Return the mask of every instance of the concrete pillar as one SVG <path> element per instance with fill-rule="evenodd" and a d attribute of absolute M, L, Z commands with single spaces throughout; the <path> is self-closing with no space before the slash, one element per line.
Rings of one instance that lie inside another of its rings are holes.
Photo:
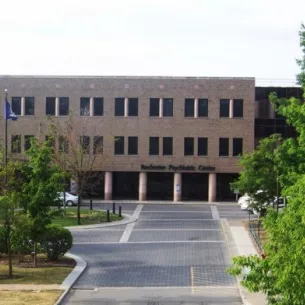
<path fill-rule="evenodd" d="M 276 115 L 271 102 L 269 102 L 269 119 L 275 119 Z"/>
<path fill-rule="evenodd" d="M 194 104 L 194 117 L 197 118 L 198 118 L 199 111 L 198 108 L 198 99 L 195 99 Z"/>
<path fill-rule="evenodd" d="M 230 99 L 229 104 L 229 118 L 233 118 L 233 99 Z"/>
<path fill-rule="evenodd" d="M 25 97 L 21 97 L 21 116 L 24 116 L 25 114 Z"/>
<path fill-rule="evenodd" d="M 112 172 L 105 172 L 105 200 L 112 200 Z"/>
<path fill-rule="evenodd" d="M 139 175 L 139 201 L 146 201 L 147 195 L 147 173 L 145 172 L 140 172 Z"/>
<path fill-rule="evenodd" d="M 209 173 L 209 186 L 208 201 L 211 203 L 216 201 L 216 173 Z"/>
<path fill-rule="evenodd" d="M 90 116 L 94 116 L 94 98 L 91 97 L 90 100 L 90 107 L 89 105 Z"/>
<path fill-rule="evenodd" d="M 163 98 L 160 98 L 159 103 L 159 117 L 163 117 Z"/>
<path fill-rule="evenodd" d="M 174 173 L 174 202 L 181 201 L 182 195 L 182 174 L 180 173 Z"/>
<path fill-rule="evenodd" d="M 128 98 L 125 98 L 124 101 L 124 117 L 128 117 Z"/>
<path fill-rule="evenodd" d="M 56 97 L 55 102 L 55 116 L 59 116 L 59 97 Z"/>

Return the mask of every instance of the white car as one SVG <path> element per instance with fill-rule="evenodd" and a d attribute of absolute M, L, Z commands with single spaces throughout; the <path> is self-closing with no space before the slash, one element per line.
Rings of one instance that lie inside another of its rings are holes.
<path fill-rule="evenodd" d="M 78 196 L 72 194 L 68 192 L 65 192 L 65 205 L 70 206 L 77 205 L 78 201 Z M 63 203 L 64 199 L 64 192 L 60 192 L 59 194 L 58 192 L 58 199 L 60 199 Z"/>

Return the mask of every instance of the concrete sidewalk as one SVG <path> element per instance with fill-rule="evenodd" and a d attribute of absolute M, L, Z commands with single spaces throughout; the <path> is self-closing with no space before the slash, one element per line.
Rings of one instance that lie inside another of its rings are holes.
<path fill-rule="evenodd" d="M 0 284 L 0 291 L 7 291 L 11 290 L 12 291 L 35 291 L 54 290 L 64 290 L 64 289 L 59 287 L 61 286 L 57 284 L 42 285 L 44 284 Z"/>
<path fill-rule="evenodd" d="M 225 232 L 226 238 L 231 256 L 232 257 L 240 255 L 258 255 L 258 254 L 255 248 L 247 230 L 245 229 L 243 225 L 230 225 L 227 220 L 222 220 Z M 240 278 L 238 278 L 238 284 L 240 291 L 241 296 L 245 305 L 266 305 L 267 303 L 265 296 L 261 293 L 252 293 L 247 291 L 247 289 L 240 285 Z"/>

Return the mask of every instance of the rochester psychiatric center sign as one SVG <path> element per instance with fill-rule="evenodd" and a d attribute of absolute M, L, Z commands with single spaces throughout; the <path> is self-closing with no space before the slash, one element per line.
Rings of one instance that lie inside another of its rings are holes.
<path fill-rule="evenodd" d="M 149 165 L 145 165 L 141 164 L 141 170 L 159 170 L 166 171 L 164 170 L 173 171 L 213 171 L 215 170 L 215 166 L 198 165 L 199 166 L 189 165 L 155 165 L 151 164 Z"/>

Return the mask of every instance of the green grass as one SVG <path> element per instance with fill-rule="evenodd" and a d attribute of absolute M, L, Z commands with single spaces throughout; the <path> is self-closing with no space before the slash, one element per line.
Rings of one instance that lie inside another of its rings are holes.
<path fill-rule="evenodd" d="M 81 216 L 81 225 L 96 224 L 102 223 L 106 223 L 107 219 L 107 213 L 104 211 L 92 210 L 86 209 L 82 209 L 80 210 Z M 61 216 L 56 216 L 52 221 L 53 224 L 57 224 L 61 226 L 77 226 L 77 208 L 73 207 L 67 207 L 66 210 L 65 215 Z M 116 221 L 124 219 L 122 218 L 124 217 L 119 217 L 119 215 L 110 213 L 110 221 Z"/>
<path fill-rule="evenodd" d="M 44 267 L 28 268 L 13 266 L 13 278 L 7 278 L 6 276 L 8 272 L 8 266 L 5 264 L 0 264 L 0 273 L 1 275 L 0 280 L 0 284 L 61 284 L 71 271 L 72 271 L 73 267 Z"/>

